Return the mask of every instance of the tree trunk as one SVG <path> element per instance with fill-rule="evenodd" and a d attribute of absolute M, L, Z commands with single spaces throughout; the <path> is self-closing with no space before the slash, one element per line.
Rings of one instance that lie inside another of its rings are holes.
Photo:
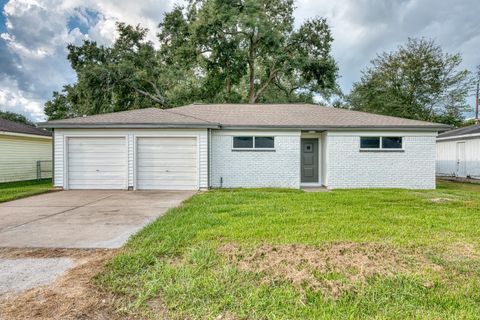
<path fill-rule="evenodd" d="M 255 88 L 254 84 L 255 78 L 255 49 L 256 43 L 253 38 L 253 35 L 250 39 L 249 58 L 248 64 L 249 66 L 249 103 L 255 103 L 256 99 L 255 94 Z"/>

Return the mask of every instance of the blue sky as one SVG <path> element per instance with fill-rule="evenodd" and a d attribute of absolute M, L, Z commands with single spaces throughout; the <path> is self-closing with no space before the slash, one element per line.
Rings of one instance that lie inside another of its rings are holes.
<path fill-rule="evenodd" d="M 61 90 L 64 85 L 75 81 L 75 76 L 66 59 L 66 45 L 70 43 L 79 44 L 87 38 L 109 46 L 116 37 L 115 22 L 120 21 L 135 25 L 139 24 L 150 29 L 149 39 L 155 41 L 156 28 L 164 13 L 173 7 L 175 0 L 101 0 L 0 0 L 0 109 L 22 113 L 34 120 L 44 120 L 43 105 L 52 97 L 52 92 Z M 333 55 L 339 64 L 341 77 L 338 81 L 345 92 L 349 92 L 353 82 L 358 80 L 362 71 L 377 53 L 393 50 L 410 37 L 424 37 L 433 39 L 444 48 L 445 52 L 463 54 L 462 68 L 473 70 L 480 62 L 480 1 L 474 0 L 297 0 L 295 15 L 297 25 L 306 19 L 318 16 L 327 18 L 334 36 Z M 474 100 L 472 96 L 469 101 L 472 106 Z"/>

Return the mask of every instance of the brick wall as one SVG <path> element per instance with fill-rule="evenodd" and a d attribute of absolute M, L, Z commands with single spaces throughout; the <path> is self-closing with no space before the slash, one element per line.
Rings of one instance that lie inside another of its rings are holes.
<path fill-rule="evenodd" d="M 360 152 L 359 147 L 360 135 L 335 135 L 335 133 L 329 133 L 327 151 L 327 171 L 329 188 L 396 188 L 429 189 L 435 188 L 435 156 L 436 152 L 435 141 L 435 136 L 430 134 L 414 136 L 404 136 L 404 152 Z"/>
<path fill-rule="evenodd" d="M 222 187 L 230 188 L 235 187 L 242 187 L 246 188 L 255 187 L 272 187 L 299 188 L 300 184 L 300 132 L 293 132 L 289 133 L 281 132 L 262 132 L 261 135 L 270 135 L 275 137 L 275 151 L 232 151 L 232 140 L 234 135 L 253 135 L 250 131 L 243 132 L 229 133 L 226 131 L 213 131 L 211 139 L 211 187 L 221 187 L 219 178 L 223 178 L 223 182 Z"/>

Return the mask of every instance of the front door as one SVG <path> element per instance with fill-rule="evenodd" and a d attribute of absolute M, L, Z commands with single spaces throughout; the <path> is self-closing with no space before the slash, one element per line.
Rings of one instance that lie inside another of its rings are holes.
<path fill-rule="evenodd" d="M 318 153 L 318 139 L 301 139 L 301 183 L 318 183 Z"/>

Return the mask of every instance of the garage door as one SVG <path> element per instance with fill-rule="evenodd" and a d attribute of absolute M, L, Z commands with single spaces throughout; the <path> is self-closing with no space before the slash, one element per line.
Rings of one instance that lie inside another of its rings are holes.
<path fill-rule="evenodd" d="M 197 167 L 198 159 L 198 150 L 196 138 L 188 138 L 156 137 L 140 138 L 137 139 L 137 189 L 153 189 L 176 190 L 193 190 L 198 189 L 198 171 Z"/>
<path fill-rule="evenodd" d="M 68 185 L 69 189 L 127 189 L 127 151 L 125 138 L 114 137 L 90 138 L 70 137 L 68 140 Z"/>

